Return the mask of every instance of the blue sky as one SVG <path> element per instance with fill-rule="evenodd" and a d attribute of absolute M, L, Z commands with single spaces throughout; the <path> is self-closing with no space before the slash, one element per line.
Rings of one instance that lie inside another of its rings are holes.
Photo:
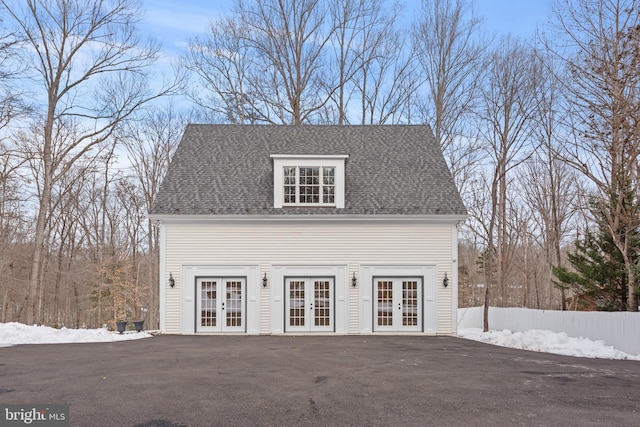
<path fill-rule="evenodd" d="M 185 46 L 190 37 L 205 31 L 209 22 L 223 15 L 230 10 L 234 2 L 233 0 L 144 0 L 143 4 L 146 9 L 141 28 L 152 35 L 160 41 L 169 56 L 177 55 Z M 484 28 L 490 33 L 494 33 L 498 36 L 510 33 L 517 36 L 528 37 L 533 35 L 537 25 L 546 22 L 548 9 L 553 0 L 475 0 L 477 14 L 485 18 Z M 413 16 L 412 10 L 419 8 L 419 0 L 405 0 L 406 10 L 406 16 Z"/>
<path fill-rule="evenodd" d="M 534 34 L 538 23 L 541 25 L 547 21 L 547 13 L 553 1 L 551 0 L 476 0 L 476 8 L 479 15 L 485 17 L 485 27 L 490 32 L 494 31 L 499 35 L 510 33 L 514 35 L 525 37 L 529 37 Z"/>

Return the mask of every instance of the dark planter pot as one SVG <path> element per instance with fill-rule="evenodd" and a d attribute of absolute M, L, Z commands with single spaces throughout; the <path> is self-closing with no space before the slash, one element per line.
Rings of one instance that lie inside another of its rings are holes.
<path fill-rule="evenodd" d="M 121 335 L 126 329 L 126 327 L 128 322 L 126 321 L 116 321 L 117 330 Z"/>
<path fill-rule="evenodd" d="M 133 322 L 135 330 L 138 332 L 141 332 L 143 329 L 144 320 L 139 320 L 141 321 L 135 321 Z"/>

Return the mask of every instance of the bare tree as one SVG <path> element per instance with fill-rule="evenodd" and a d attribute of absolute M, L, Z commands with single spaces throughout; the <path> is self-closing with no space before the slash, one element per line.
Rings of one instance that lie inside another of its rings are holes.
<path fill-rule="evenodd" d="M 80 293 L 78 289 L 81 280 L 68 280 L 75 272 L 74 265 L 78 258 L 86 236 L 81 231 L 82 216 L 84 212 L 79 202 L 87 180 L 91 177 L 93 172 L 89 166 L 78 163 L 54 185 L 52 192 L 51 225 L 51 235 L 50 244 L 51 250 L 57 252 L 53 263 L 52 279 L 44 282 L 53 282 L 53 290 L 47 289 L 43 282 L 38 293 L 38 301 L 37 318 L 39 322 L 57 325 L 72 325 L 77 328 L 82 324 L 83 306 L 79 298 Z M 73 304 L 64 304 L 63 292 L 68 296 L 65 300 Z M 48 295 L 51 302 L 45 301 Z"/>
<path fill-rule="evenodd" d="M 640 0 L 567 0 L 554 7 L 555 40 L 559 43 L 549 47 L 565 65 L 568 75 L 563 81 L 570 107 L 570 125 L 573 131 L 570 139 L 564 141 L 562 155 L 564 160 L 585 176 L 597 189 L 598 194 L 594 201 L 599 216 L 603 215 L 606 228 L 623 258 L 627 277 L 627 310 L 637 312 L 638 304 L 634 235 L 640 225 L 640 201 L 637 194 L 640 178 L 638 167 L 640 156 L 640 52 Z M 563 49 L 556 48 L 561 43 Z"/>
<path fill-rule="evenodd" d="M 119 177 L 108 172 L 113 170 L 109 162 L 103 163 L 99 167 L 87 172 L 86 180 L 76 202 L 80 213 L 78 221 L 83 239 L 83 250 L 88 268 L 88 282 L 92 283 L 91 302 L 96 305 L 93 316 L 98 325 L 102 325 L 105 320 L 110 320 L 104 316 L 111 311 L 103 307 L 108 305 L 111 289 L 104 285 L 104 268 L 113 262 L 120 250 L 116 235 L 119 212 L 122 208 L 113 202 L 113 188 L 116 184 Z M 78 317 L 81 316 L 79 300 L 75 302 L 75 311 Z M 74 287 L 73 292 L 75 299 L 80 295 L 80 290 Z"/>
<path fill-rule="evenodd" d="M 17 284 L 22 280 L 19 266 L 17 261 L 24 258 L 27 238 L 29 231 L 28 226 L 29 220 L 25 214 L 24 182 L 19 171 L 24 161 L 17 156 L 13 149 L 9 149 L 6 143 L 0 139 L 0 273 L 5 279 L 0 282 L 0 322 L 5 322 L 11 320 L 15 312 L 19 311 L 19 307 L 11 304 L 19 304 L 19 292 Z"/>
<path fill-rule="evenodd" d="M 570 231 L 572 220 L 579 212 L 579 203 L 584 201 L 578 196 L 587 192 L 581 185 L 577 172 L 562 160 L 558 152 L 561 147 L 561 135 L 565 133 L 566 105 L 560 81 L 560 73 L 557 62 L 542 52 L 536 52 L 539 57 L 535 60 L 541 62 L 538 90 L 533 94 L 538 98 L 534 118 L 536 125 L 533 136 L 538 142 L 538 148 L 531 160 L 527 163 L 521 176 L 521 192 L 528 207 L 533 214 L 534 228 L 537 242 L 543 250 L 547 261 L 546 278 L 549 287 L 546 291 L 546 308 L 553 308 L 552 301 L 553 289 L 551 267 L 560 265 L 562 261 L 561 250 L 564 241 Z M 566 297 L 564 288 L 560 288 L 561 310 L 566 310 Z"/>
<path fill-rule="evenodd" d="M 382 24 L 368 29 L 363 40 L 363 51 L 360 59 L 361 63 L 359 71 L 355 76 L 356 93 L 360 102 L 360 124 L 411 123 L 412 100 L 421 83 L 418 72 L 418 68 L 413 51 L 403 52 L 395 52 L 396 47 L 406 45 L 406 35 L 395 29 L 395 14 L 390 17 L 385 17 Z"/>
<path fill-rule="evenodd" d="M 197 76 L 196 82 L 189 91 L 189 97 L 205 114 L 207 120 L 214 121 L 221 121 L 241 124 L 254 123 L 260 118 L 254 111 L 261 107 L 254 105 L 256 99 L 251 92 L 252 85 L 249 80 L 249 74 L 252 64 L 252 53 L 246 42 L 248 29 L 236 19 L 228 18 L 212 22 L 207 35 L 193 38 L 189 43 L 189 51 L 182 61 L 183 66 Z"/>
<path fill-rule="evenodd" d="M 533 54 L 520 40 L 505 37 L 490 56 L 487 80 L 482 91 L 480 117 L 483 123 L 482 134 L 487 155 L 490 160 L 486 191 L 490 196 L 485 227 L 487 240 L 485 298 L 485 319 L 484 328 L 488 331 L 488 313 L 490 288 L 496 285 L 499 292 L 499 304 L 504 304 L 507 277 L 514 245 L 508 220 L 511 205 L 518 203 L 508 195 L 512 171 L 531 156 L 535 149 L 530 138 L 533 131 L 532 115 L 536 108 L 536 98 L 534 94 L 537 89 L 537 64 L 533 59 Z"/>
<path fill-rule="evenodd" d="M 352 78 L 359 69 L 360 62 L 357 58 L 361 55 L 359 47 L 361 38 L 364 31 L 363 22 L 372 12 L 381 8 L 381 0 L 376 0 L 369 2 L 362 0 L 331 0 L 330 5 L 331 19 L 335 28 L 332 41 L 334 48 L 332 64 L 337 75 L 334 79 L 337 83 L 337 89 L 332 97 L 337 111 L 337 120 L 328 120 L 329 122 L 334 121 L 341 125 L 348 122 L 347 109 L 350 100 L 353 85 Z"/>
<path fill-rule="evenodd" d="M 115 194 L 117 205 L 122 207 L 120 214 L 121 231 L 124 238 L 121 254 L 128 261 L 129 269 L 128 274 L 131 285 L 131 314 L 133 319 L 142 319 L 142 308 L 146 308 L 148 303 L 158 304 L 157 299 L 147 299 L 158 282 L 154 280 L 155 274 L 151 273 L 146 278 L 142 275 L 145 258 L 140 250 L 144 247 L 144 242 L 147 234 L 145 224 L 147 216 L 146 201 L 141 188 L 137 186 L 135 180 L 130 178 L 122 178 L 117 182 Z M 147 259 L 156 258 L 158 253 L 151 254 Z M 157 263 L 148 263 L 148 265 L 157 269 Z M 144 268 L 144 272 L 149 271 Z"/>
<path fill-rule="evenodd" d="M 397 48 L 406 45 L 406 34 L 397 28 L 400 12 L 399 6 L 386 7 L 382 1 L 367 2 L 346 0 L 338 0 L 338 11 L 348 10 L 352 14 L 350 22 L 346 11 L 341 15 L 335 13 L 336 40 L 334 44 L 335 61 L 339 74 L 335 84 L 337 97 L 338 125 L 347 122 L 364 124 L 405 123 L 411 121 L 412 98 L 421 83 L 417 73 L 417 68 L 413 51 Z M 359 111 L 359 117 L 355 114 L 349 117 L 348 110 Z"/>
<path fill-rule="evenodd" d="M 527 163 L 520 177 L 521 183 L 522 195 L 526 204 L 533 214 L 534 229 L 535 237 L 532 243 L 536 242 L 543 251 L 547 266 L 546 273 L 546 281 L 550 288 L 546 290 L 545 308 L 556 308 L 553 303 L 553 296 L 551 267 L 561 265 L 562 259 L 561 250 L 570 231 L 573 217 L 580 213 L 579 204 L 585 201 L 577 195 L 585 193 L 582 189 L 576 172 L 558 158 L 554 151 L 548 151 L 548 147 L 541 146 L 538 153 Z M 566 311 L 566 299 L 565 290 L 560 287 L 560 308 Z"/>
<path fill-rule="evenodd" d="M 326 26 L 327 8 L 324 2 L 317 0 L 238 0 L 235 12 L 243 28 L 248 28 L 244 42 L 254 52 L 256 65 L 251 71 L 252 93 L 261 107 L 256 113 L 260 120 L 272 123 L 292 124 L 297 125 L 310 121 L 326 104 L 335 88 L 326 89 L 326 63 L 324 59 L 326 55 L 326 48 L 333 34 L 333 29 Z"/>
<path fill-rule="evenodd" d="M 181 112 L 172 104 L 167 104 L 152 110 L 142 111 L 138 115 L 138 120 L 128 123 L 119 135 L 127 151 L 132 173 L 131 176 L 141 190 L 146 210 L 150 211 L 162 180 L 164 176 L 190 116 Z M 150 252 L 155 252 L 157 245 L 157 234 L 151 232 L 151 223 L 148 222 L 149 230 L 146 244 Z"/>
<path fill-rule="evenodd" d="M 368 124 L 409 122 L 413 96 L 420 84 L 413 52 L 397 48 L 406 44 L 402 34 L 397 28 L 398 7 L 386 8 L 383 0 L 334 0 L 327 2 L 316 0 L 238 0 L 232 17 L 212 22 L 207 36 L 192 39 L 189 53 L 183 60 L 183 65 L 197 76 L 197 85 L 192 88 L 191 96 L 201 110 L 213 113 L 212 120 L 236 123 L 262 123 L 285 124 L 320 123 L 343 124 L 357 121 Z M 359 110 L 359 116 L 348 113 Z"/>
<path fill-rule="evenodd" d="M 29 111 L 22 98 L 21 87 L 17 82 L 22 73 L 25 69 L 25 65 L 15 60 L 17 56 L 18 50 L 21 40 L 16 33 L 10 31 L 3 25 L 3 29 L 0 35 L 0 130 L 6 127 L 11 120 Z M 0 15 L 0 24 L 3 23 L 3 19 Z M 0 5 L 0 13 L 3 9 L 1 3 Z"/>
<path fill-rule="evenodd" d="M 454 178 L 460 189 L 464 187 L 471 174 L 470 170 L 479 160 L 479 147 L 477 141 L 470 131 L 471 118 L 477 107 L 479 85 L 482 75 L 487 42 L 483 43 L 479 34 L 482 20 L 474 15 L 473 4 L 467 0 L 423 0 L 413 31 L 413 39 L 417 57 L 421 65 L 423 75 L 426 80 L 428 96 L 423 104 L 423 119 L 430 124 L 448 162 Z"/>
<path fill-rule="evenodd" d="M 149 212 L 154 202 L 157 192 L 181 137 L 185 125 L 190 117 L 180 112 L 170 103 L 164 107 L 154 110 L 141 112 L 137 120 L 129 123 L 124 129 L 120 137 L 124 143 L 127 150 L 132 172 L 129 179 L 136 189 L 128 188 L 127 192 L 122 191 L 121 195 L 136 194 L 143 203 L 143 212 Z M 146 242 L 138 242 L 140 248 L 146 248 L 146 256 L 144 261 L 147 266 L 146 275 L 149 291 L 145 293 L 148 298 L 146 305 L 149 310 L 149 323 L 153 324 L 158 319 L 157 306 L 157 292 L 152 284 L 158 284 L 158 230 L 147 218 L 146 226 L 137 231 L 146 234 Z M 128 234 L 133 235 L 132 229 L 144 225 L 131 221 Z M 133 260 L 136 266 L 140 266 L 143 260 Z"/>
<path fill-rule="evenodd" d="M 378 60 L 382 63 L 390 64 L 393 58 L 399 58 L 395 51 L 393 55 L 382 45 L 388 41 L 386 36 L 393 37 L 398 16 L 398 9 L 395 5 L 392 9 L 385 8 L 383 0 L 366 1 L 362 0 L 332 0 L 330 4 L 331 20 L 334 30 L 331 45 L 333 47 L 329 65 L 335 75 L 330 76 L 325 83 L 329 92 L 333 92 L 332 103 L 327 109 L 335 108 L 337 117 L 328 117 L 327 122 L 341 125 L 356 120 L 348 115 L 352 102 L 360 100 L 361 111 L 360 124 L 375 120 L 372 114 L 367 120 L 367 104 L 375 106 L 377 97 L 367 98 L 369 86 L 366 81 L 376 68 L 373 63 Z M 382 67 L 384 75 L 387 71 L 388 65 Z M 388 78 L 389 83 L 396 81 Z"/>
<path fill-rule="evenodd" d="M 127 0 L 62 0 L 55 2 L 40 0 L 14 1 L 0 0 L 7 12 L 6 16 L 16 28 L 16 34 L 27 41 L 21 52 L 21 61 L 32 66 L 35 98 L 42 101 L 41 132 L 37 133 L 38 158 L 41 165 L 36 226 L 29 286 L 26 322 L 34 322 L 38 289 L 42 278 L 49 212 L 53 186 L 80 159 L 92 154 L 97 147 L 111 136 L 115 128 L 145 102 L 168 91 L 168 87 L 164 87 L 157 93 L 151 95 L 146 86 L 149 77 L 149 67 L 155 60 L 158 47 L 152 43 L 142 44 L 138 38 L 136 25 L 141 15 L 137 3 Z"/>

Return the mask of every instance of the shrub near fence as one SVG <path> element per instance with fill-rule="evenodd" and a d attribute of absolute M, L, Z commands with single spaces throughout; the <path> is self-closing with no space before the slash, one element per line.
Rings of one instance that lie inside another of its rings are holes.
<path fill-rule="evenodd" d="M 489 307 L 489 328 L 493 330 L 502 330 L 507 329 L 513 332 L 522 332 L 533 329 L 548 330 L 555 332 L 564 332 L 571 337 L 582 337 L 597 341 L 602 341 L 619 350 L 632 355 L 640 355 L 640 312 L 590 312 L 541 310 L 522 308 L 511 308 Z M 483 327 L 483 307 L 458 308 L 458 329 Z"/>

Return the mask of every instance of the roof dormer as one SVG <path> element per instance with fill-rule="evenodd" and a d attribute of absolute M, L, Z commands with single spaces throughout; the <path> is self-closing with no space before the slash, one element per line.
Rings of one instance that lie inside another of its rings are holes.
<path fill-rule="evenodd" d="M 274 182 L 274 208 L 299 207 L 324 207 L 345 208 L 345 161 L 350 156 L 346 154 L 330 155 L 308 155 L 272 154 Z"/>

